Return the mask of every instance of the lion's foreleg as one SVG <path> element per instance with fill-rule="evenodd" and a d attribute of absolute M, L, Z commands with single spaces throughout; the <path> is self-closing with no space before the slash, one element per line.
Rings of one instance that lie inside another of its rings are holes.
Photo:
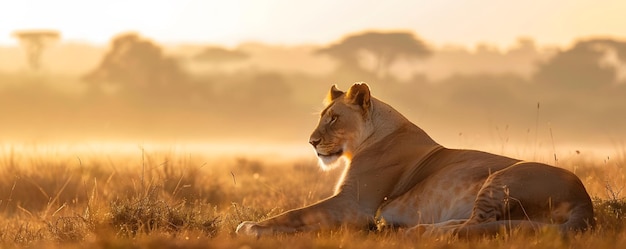
<path fill-rule="evenodd" d="M 364 226 L 368 224 L 368 220 L 367 215 L 360 212 L 356 204 L 337 198 L 331 198 L 303 208 L 291 210 L 263 221 L 257 222 L 246 221 L 241 223 L 237 228 L 236 233 L 257 236 L 279 233 L 290 233 L 302 231 L 309 231 L 335 227 L 344 224 L 355 226 Z"/>

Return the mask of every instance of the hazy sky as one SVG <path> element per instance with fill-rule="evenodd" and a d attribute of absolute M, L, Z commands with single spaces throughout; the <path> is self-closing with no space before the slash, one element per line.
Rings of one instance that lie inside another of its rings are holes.
<path fill-rule="evenodd" d="M 398 29 L 411 30 L 432 44 L 454 44 L 472 46 L 478 42 L 488 42 L 504 47 L 512 45 L 519 36 L 533 37 L 541 44 L 568 45 L 576 38 L 599 35 L 626 38 L 626 0 L 536 0 L 514 1 L 490 0 L 317 0 L 296 1 L 288 0 L 87 0 L 4 0 L 0 3 L 0 44 L 16 44 L 10 33 L 16 29 L 48 28 L 60 30 L 64 40 L 84 41 L 102 44 L 107 43 L 113 35 L 126 31 L 138 31 L 143 35 L 163 43 L 221 43 L 231 45 L 252 40 L 280 44 L 313 43 L 327 43 L 338 39 L 347 33 L 371 29 Z"/>

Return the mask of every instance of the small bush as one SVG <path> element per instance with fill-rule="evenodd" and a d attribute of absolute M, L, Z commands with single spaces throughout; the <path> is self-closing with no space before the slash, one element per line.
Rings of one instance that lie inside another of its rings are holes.
<path fill-rule="evenodd" d="M 626 220 L 626 201 L 623 199 L 611 199 L 605 200 L 598 198 L 594 198 L 594 207 L 597 223 L 602 230 L 617 233 L 619 233 L 623 231 Z"/>

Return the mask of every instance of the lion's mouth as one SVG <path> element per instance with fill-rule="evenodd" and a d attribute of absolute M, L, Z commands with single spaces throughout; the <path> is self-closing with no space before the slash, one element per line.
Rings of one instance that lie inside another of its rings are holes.
<path fill-rule="evenodd" d="M 318 157 L 338 157 L 342 155 L 343 154 L 343 150 L 341 149 L 336 152 L 325 154 L 317 152 L 319 153 L 317 153 Z"/>

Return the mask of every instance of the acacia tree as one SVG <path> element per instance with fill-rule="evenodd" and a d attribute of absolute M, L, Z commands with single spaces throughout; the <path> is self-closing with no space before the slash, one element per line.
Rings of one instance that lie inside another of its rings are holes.
<path fill-rule="evenodd" d="M 386 76 L 391 65 L 399 59 L 422 59 L 430 56 L 432 52 L 423 41 L 417 38 L 411 32 L 377 32 L 372 31 L 348 36 L 340 41 L 325 48 L 316 51 L 316 53 L 329 55 L 339 61 L 345 67 L 360 67 L 359 63 L 362 59 L 362 53 L 370 53 L 376 60 L 376 66 L 373 73 L 379 76 Z"/>
<path fill-rule="evenodd" d="M 41 57 L 46 46 L 50 43 L 59 39 L 60 35 L 59 32 L 51 30 L 26 30 L 22 31 L 14 31 L 13 36 L 19 39 L 20 43 L 26 52 L 28 64 L 32 70 L 36 70 L 40 69 L 41 61 Z"/>

